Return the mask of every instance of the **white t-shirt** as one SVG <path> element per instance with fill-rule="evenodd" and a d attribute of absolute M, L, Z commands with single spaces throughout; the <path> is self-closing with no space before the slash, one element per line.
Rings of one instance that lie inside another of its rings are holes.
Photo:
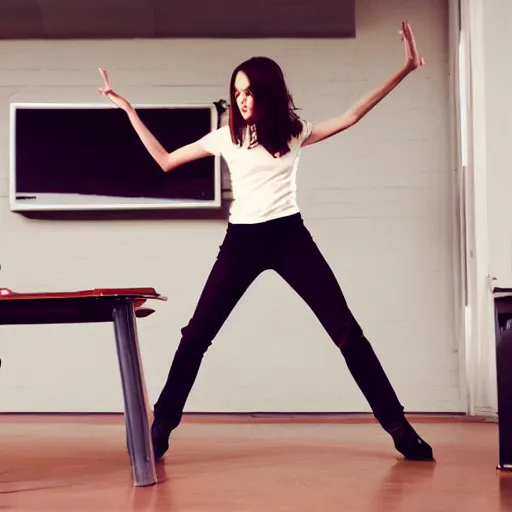
<path fill-rule="evenodd" d="M 206 135 L 198 141 L 203 148 L 214 155 L 221 155 L 228 165 L 231 180 L 233 200 L 230 209 L 230 215 L 229 222 L 237 224 L 254 224 L 300 212 L 296 200 L 296 176 L 300 152 L 303 143 L 311 133 L 313 123 L 302 121 L 303 129 L 300 135 L 289 142 L 290 151 L 284 156 L 276 158 L 269 154 L 263 146 L 259 145 L 249 149 L 246 142 L 242 147 L 232 143 L 229 126 L 225 126 L 215 130 Z"/>

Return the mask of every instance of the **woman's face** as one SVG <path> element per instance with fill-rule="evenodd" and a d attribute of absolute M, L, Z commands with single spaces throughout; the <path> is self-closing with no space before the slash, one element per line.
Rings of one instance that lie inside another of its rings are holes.
<path fill-rule="evenodd" d="M 255 109 L 254 99 L 250 90 L 250 83 L 246 74 L 240 71 L 237 74 L 235 78 L 235 96 L 238 107 L 242 117 L 246 123 L 254 122 L 256 114 Z"/>

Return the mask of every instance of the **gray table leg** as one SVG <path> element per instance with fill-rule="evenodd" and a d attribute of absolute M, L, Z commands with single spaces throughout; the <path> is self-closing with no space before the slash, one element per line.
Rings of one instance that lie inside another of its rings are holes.
<path fill-rule="evenodd" d="M 150 433 L 146 389 L 143 373 L 138 341 L 137 328 L 133 302 L 127 299 L 117 301 L 113 311 L 113 317 L 117 351 L 123 389 L 125 418 L 128 442 L 129 454 L 131 461 L 135 486 L 149 486 L 157 483 L 156 471 Z"/>

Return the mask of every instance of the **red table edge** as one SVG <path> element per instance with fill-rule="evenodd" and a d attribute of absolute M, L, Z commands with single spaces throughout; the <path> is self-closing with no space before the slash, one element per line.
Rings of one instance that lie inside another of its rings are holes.
<path fill-rule="evenodd" d="M 144 302 L 148 299 L 167 301 L 167 297 L 157 293 L 154 288 L 146 287 L 144 288 L 140 287 L 138 288 L 99 288 L 87 290 L 82 290 L 63 292 L 38 292 L 18 293 L 6 288 L 0 288 L 0 301 L 5 300 L 49 299 L 84 298 L 90 297 L 91 298 L 109 297 L 113 298 L 118 297 L 140 299 Z"/>

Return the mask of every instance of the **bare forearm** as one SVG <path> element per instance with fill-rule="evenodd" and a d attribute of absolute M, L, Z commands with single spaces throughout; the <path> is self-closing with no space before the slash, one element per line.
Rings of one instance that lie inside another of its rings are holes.
<path fill-rule="evenodd" d="M 188 144 L 177 149 L 170 153 L 164 148 L 145 125 L 132 105 L 124 98 L 112 90 L 109 82 L 107 73 L 105 69 L 98 68 L 104 80 L 104 87 L 100 88 L 98 92 L 109 99 L 115 105 L 126 113 L 135 131 L 149 153 L 164 172 L 168 172 L 188 162 L 212 155 L 207 151 L 197 142 Z"/>
<path fill-rule="evenodd" d="M 315 124 L 312 133 L 304 144 L 305 145 L 313 144 L 320 141 L 328 138 L 347 129 L 355 124 L 371 110 L 401 82 L 410 72 L 409 67 L 405 66 L 393 75 L 382 85 L 358 101 L 355 105 L 348 109 L 341 115 Z"/>
<path fill-rule="evenodd" d="M 404 66 L 383 84 L 356 103 L 347 113 L 348 115 L 352 117 L 357 121 L 365 115 L 372 109 L 394 89 L 395 89 L 400 83 L 410 72 L 407 66 Z"/>
<path fill-rule="evenodd" d="M 150 154 L 163 170 L 167 170 L 169 153 L 165 149 L 145 125 L 138 115 L 134 108 L 130 108 L 126 112 L 133 127 L 144 145 Z"/>
<path fill-rule="evenodd" d="M 409 24 L 403 20 L 402 25 L 401 37 L 405 44 L 406 55 L 405 64 L 379 87 L 372 91 L 350 108 L 345 111 L 342 115 L 319 122 L 315 123 L 308 138 L 301 145 L 306 146 L 324 140 L 353 126 L 399 85 L 403 79 L 416 69 L 425 65 L 425 59 L 419 56 Z"/>

